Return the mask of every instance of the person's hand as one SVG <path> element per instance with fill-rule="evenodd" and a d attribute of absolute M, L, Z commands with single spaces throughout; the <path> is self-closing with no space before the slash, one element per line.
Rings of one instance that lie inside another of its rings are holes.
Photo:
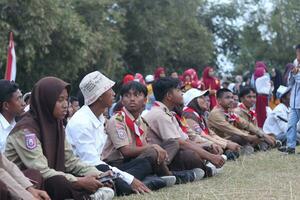
<path fill-rule="evenodd" d="M 151 191 L 145 184 L 138 180 L 139 179 L 134 178 L 131 184 L 131 187 L 134 192 L 138 194 L 141 194 L 150 193 Z"/>
<path fill-rule="evenodd" d="M 211 144 L 211 147 L 214 153 L 219 155 L 223 154 L 223 150 L 222 147 L 216 144 Z"/>
<path fill-rule="evenodd" d="M 90 192 L 94 193 L 100 188 L 104 186 L 99 180 L 97 180 L 96 176 L 88 176 L 84 177 L 78 177 L 76 182 L 73 182 L 73 185 L 75 189 L 84 189 Z"/>
<path fill-rule="evenodd" d="M 225 163 L 225 162 L 224 158 L 220 155 L 213 155 L 211 159 L 209 161 L 213 164 L 218 168 L 221 168 Z"/>
<path fill-rule="evenodd" d="M 28 186 L 27 191 L 30 192 L 35 199 L 33 200 L 51 200 L 47 193 L 47 192 L 33 188 L 34 187 L 29 187 Z"/>
<path fill-rule="evenodd" d="M 246 137 L 246 138 L 250 143 L 255 144 L 259 144 L 260 143 L 260 139 L 255 135 L 249 135 L 247 136 Z"/>
<path fill-rule="evenodd" d="M 241 146 L 238 144 L 234 142 L 230 142 L 230 140 L 227 144 L 227 148 L 230 150 L 237 152 L 240 150 Z"/>
<path fill-rule="evenodd" d="M 264 137 L 265 142 L 266 142 L 273 147 L 276 145 L 276 141 L 275 138 L 267 134 L 265 134 Z"/>
<path fill-rule="evenodd" d="M 153 144 L 152 147 L 156 150 L 158 154 L 158 158 L 157 163 L 160 164 L 163 162 L 168 160 L 168 156 L 167 153 L 163 148 L 156 144 Z"/>

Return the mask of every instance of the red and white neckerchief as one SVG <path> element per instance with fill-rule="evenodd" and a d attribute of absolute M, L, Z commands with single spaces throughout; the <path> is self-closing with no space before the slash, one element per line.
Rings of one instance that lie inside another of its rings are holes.
<path fill-rule="evenodd" d="M 125 117 L 125 122 L 128 127 L 130 130 L 131 131 L 135 133 L 135 135 L 136 145 L 140 147 L 144 145 L 143 144 L 141 138 L 141 137 L 144 133 L 144 131 L 136 124 L 136 120 L 133 121 L 125 111 L 124 108 L 119 112 Z"/>
<path fill-rule="evenodd" d="M 233 123 L 237 122 L 238 123 L 239 122 L 239 118 L 238 115 L 237 115 L 233 112 L 232 111 L 224 110 L 224 114 L 227 119 L 229 123 Z"/>
<path fill-rule="evenodd" d="M 177 113 L 173 112 L 172 112 L 174 115 L 182 131 L 186 134 L 188 134 L 188 126 L 186 121 L 184 117 L 178 115 Z"/>
<path fill-rule="evenodd" d="M 240 108 L 246 112 L 247 112 L 247 113 L 251 118 L 250 119 L 252 123 L 255 123 L 257 119 L 256 118 L 256 114 L 255 110 L 251 110 L 247 109 L 245 105 L 242 103 L 239 105 Z"/>
<path fill-rule="evenodd" d="M 207 127 L 203 117 L 198 114 L 195 110 L 189 107 L 184 107 L 183 110 L 183 112 L 193 113 L 197 118 L 199 122 L 200 126 L 200 127 L 204 132 L 207 136 L 209 134 L 209 130 L 208 127 Z"/>

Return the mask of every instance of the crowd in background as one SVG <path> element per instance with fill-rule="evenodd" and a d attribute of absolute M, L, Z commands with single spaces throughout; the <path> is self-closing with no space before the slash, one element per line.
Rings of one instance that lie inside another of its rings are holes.
<path fill-rule="evenodd" d="M 224 164 L 229 160 L 235 160 L 241 155 L 248 155 L 258 151 L 265 151 L 275 148 L 287 154 L 294 154 L 296 146 L 299 142 L 300 90 L 300 44 L 296 48 L 296 60 L 286 65 L 285 69 L 270 68 L 262 61 L 256 61 L 253 71 L 231 77 L 218 77 L 213 67 L 206 67 L 202 73 L 190 67 L 180 75 L 177 71 L 168 72 L 164 67 L 158 67 L 154 73 L 144 77 L 139 73 L 125 75 L 121 83 L 117 84 L 98 71 L 87 74 L 81 81 L 77 97 L 70 96 L 71 87 L 74 91 L 79 86 L 73 86 L 56 77 L 44 77 L 35 84 L 31 92 L 22 95 L 21 88 L 16 83 L 0 79 L 0 120 L 1 124 L 0 147 L 0 199 L 111 199 L 116 195 L 129 195 L 133 193 L 145 193 L 174 185 L 197 181 L 215 176 L 223 171 Z"/>

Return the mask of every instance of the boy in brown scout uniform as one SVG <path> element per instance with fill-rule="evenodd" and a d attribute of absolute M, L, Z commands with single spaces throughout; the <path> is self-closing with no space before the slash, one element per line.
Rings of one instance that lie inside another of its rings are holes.
<path fill-rule="evenodd" d="M 215 173 L 213 169 L 205 165 L 205 160 L 209 161 L 218 168 L 222 167 L 225 162 L 224 158 L 220 155 L 213 154 L 206 151 L 202 145 L 189 140 L 188 136 L 181 129 L 175 117 L 174 113 L 171 112 L 175 106 L 182 105 L 183 101 L 182 93 L 179 87 L 180 83 L 178 79 L 167 77 L 169 78 L 162 78 L 156 81 L 153 85 L 154 94 L 157 101 L 150 111 L 144 117 L 149 126 L 147 132 L 150 143 L 162 146 L 165 141 L 171 140 L 176 140 L 179 144 L 180 149 L 176 154 L 168 152 L 168 149 L 165 149 L 168 153 L 170 161 L 169 168 L 171 170 L 189 170 L 195 168 L 200 168 L 205 171 L 205 176 L 211 176 Z"/>
<path fill-rule="evenodd" d="M 252 146 L 256 146 L 260 141 L 261 138 L 265 138 L 264 133 L 260 131 L 256 132 L 253 125 L 237 115 L 231 110 L 231 108 L 233 101 L 233 95 L 231 91 L 227 89 L 220 89 L 217 93 L 218 105 L 210 113 L 208 119 L 208 124 L 211 129 L 219 135 L 219 136 L 237 143 L 247 149 L 246 154 L 253 153 L 254 150 Z"/>
<path fill-rule="evenodd" d="M 264 135 L 264 136 L 261 140 L 261 141 L 258 145 L 259 149 L 262 150 L 266 150 L 270 147 L 274 146 L 276 142 L 276 140 L 273 134 L 269 133 L 267 134 L 263 132 L 263 130 L 258 127 L 257 123 L 256 114 L 254 109 L 252 109 L 256 102 L 256 93 L 254 89 L 249 87 L 247 87 L 242 89 L 239 95 L 240 100 L 241 102 L 238 106 L 238 107 L 234 109 L 234 111 L 239 117 L 243 119 L 247 122 L 249 123 L 249 125 L 247 129 L 250 133 Z"/>
<path fill-rule="evenodd" d="M 197 173 L 194 176 L 194 171 L 174 172 L 170 172 L 167 166 L 169 159 L 167 152 L 163 148 L 156 144 L 149 144 L 147 141 L 147 125 L 141 115 L 142 111 L 144 110 L 147 99 L 147 88 L 140 83 L 134 81 L 124 85 L 121 90 L 122 104 L 124 106 L 121 111 L 117 112 L 109 121 L 107 125 L 107 131 L 108 137 L 107 142 L 104 148 L 103 157 L 106 162 L 115 166 L 137 159 L 145 157 L 150 157 L 154 173 L 160 176 L 168 176 L 170 182 L 170 177 L 174 177 L 174 182 L 181 183 L 197 180 L 203 177 L 204 173 L 201 174 Z M 163 146 L 173 152 L 177 152 L 179 147 L 176 141 L 171 140 L 164 143 Z"/>

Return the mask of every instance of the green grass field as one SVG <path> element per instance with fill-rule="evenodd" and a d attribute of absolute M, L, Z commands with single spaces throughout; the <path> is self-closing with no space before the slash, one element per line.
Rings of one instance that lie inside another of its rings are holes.
<path fill-rule="evenodd" d="M 116 198 L 119 200 L 154 200 L 159 199 L 182 200 L 187 199 L 194 200 L 198 199 L 209 200 L 229 199 L 227 200 L 238 199 L 283 199 L 285 200 L 300 199 L 300 155 L 284 155 L 274 149 L 273 151 L 257 153 L 250 156 L 245 156 L 241 157 L 236 161 L 230 161 L 225 164 L 223 173 L 211 178 L 205 179 L 195 183 L 191 183 L 182 185 L 178 185 L 145 195 L 133 195 L 126 197 Z"/>

